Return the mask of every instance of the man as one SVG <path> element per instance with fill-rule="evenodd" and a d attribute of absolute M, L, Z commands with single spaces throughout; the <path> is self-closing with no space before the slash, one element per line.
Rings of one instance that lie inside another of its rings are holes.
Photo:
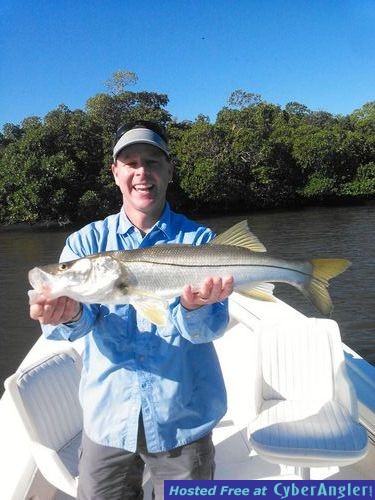
<path fill-rule="evenodd" d="M 226 412 L 226 397 L 220 367 L 211 341 L 223 334 L 229 318 L 225 301 L 233 289 L 233 279 L 229 277 L 222 279 L 214 276 L 204 281 L 198 292 L 187 283 L 181 296 L 169 306 L 169 324 L 165 327 L 158 327 L 139 316 L 130 305 L 110 306 L 104 304 L 84 305 L 65 297 L 50 301 L 41 297 L 37 304 L 30 307 L 31 318 L 39 320 L 47 338 L 73 340 L 85 336 L 80 392 L 84 421 L 78 495 L 79 500 L 98 499 L 113 500 L 143 498 L 142 477 L 145 462 L 149 466 L 156 498 L 163 499 L 163 479 L 212 479 L 214 472 L 214 450 L 211 438 L 211 430 Z M 60 260 L 65 261 L 104 251 L 140 248 L 164 243 L 187 243 L 196 245 L 208 242 L 213 236 L 211 231 L 179 214 L 172 212 L 166 200 L 166 192 L 173 173 L 166 137 L 162 129 L 149 122 L 139 122 L 120 128 L 113 151 L 112 173 L 123 198 L 123 207 L 119 213 L 88 225 L 68 238 Z"/>

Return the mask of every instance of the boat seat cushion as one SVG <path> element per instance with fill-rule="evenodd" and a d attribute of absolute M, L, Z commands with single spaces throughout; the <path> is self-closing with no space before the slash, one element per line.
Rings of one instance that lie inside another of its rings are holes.
<path fill-rule="evenodd" d="M 334 465 L 347 465 L 356 461 L 363 457 L 367 450 L 368 440 L 366 430 L 359 424 L 355 393 L 347 376 L 339 329 L 337 323 L 329 319 L 306 318 L 283 322 L 263 322 L 258 331 L 258 372 L 256 386 L 257 394 L 257 409 L 255 418 L 250 422 L 248 429 L 251 444 L 255 450 L 267 460 L 274 463 L 307 467 Z"/>
<path fill-rule="evenodd" d="M 51 356 L 30 367 L 19 375 L 17 382 L 24 406 L 31 422 L 37 434 L 40 443 L 56 450 L 60 450 L 73 440 L 82 431 L 82 411 L 78 396 L 80 373 L 76 365 L 76 361 L 68 354 L 63 352 Z"/>
<path fill-rule="evenodd" d="M 79 457 L 79 453 L 81 442 L 82 436 L 82 432 L 79 432 L 72 440 L 65 445 L 62 449 L 58 451 L 58 455 L 66 467 L 73 477 L 78 477 L 79 474 L 78 469 Z"/>
<path fill-rule="evenodd" d="M 365 429 L 352 419 L 348 411 L 337 402 L 333 401 L 327 403 L 319 409 L 310 407 L 300 402 L 275 400 L 265 402 L 262 407 L 262 411 L 256 420 L 250 425 L 251 443 L 258 452 L 271 457 L 278 458 L 278 463 L 287 463 L 288 457 L 293 458 L 293 465 L 299 456 L 303 461 L 307 459 L 320 460 L 325 463 L 334 461 L 338 463 L 356 456 L 360 457 L 367 446 L 367 437 Z"/>
<path fill-rule="evenodd" d="M 262 389 L 262 396 L 264 400 L 280 399 L 305 400 L 307 393 L 309 398 L 322 402 L 332 399 L 334 392 L 332 372 L 332 335 L 338 334 L 331 322 L 325 323 L 318 323 L 320 329 L 317 329 L 317 323 L 312 319 L 303 322 L 299 321 L 272 324 L 269 328 L 263 328 L 260 335 L 260 346 L 259 361 L 261 365 Z"/>

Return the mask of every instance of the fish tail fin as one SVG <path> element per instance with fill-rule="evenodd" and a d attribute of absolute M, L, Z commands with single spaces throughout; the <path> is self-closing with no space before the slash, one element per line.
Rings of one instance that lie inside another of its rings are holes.
<path fill-rule="evenodd" d="M 328 292 L 329 280 L 344 272 L 351 264 L 350 260 L 342 259 L 313 259 L 311 263 L 313 267 L 312 274 L 312 278 L 307 287 L 302 290 L 303 292 L 324 315 L 330 315 L 333 309 L 332 301 Z"/>

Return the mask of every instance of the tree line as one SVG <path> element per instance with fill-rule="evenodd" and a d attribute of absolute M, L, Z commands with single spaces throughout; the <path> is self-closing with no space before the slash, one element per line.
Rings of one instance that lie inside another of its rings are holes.
<path fill-rule="evenodd" d="M 168 95 L 145 91 L 133 92 L 126 88 L 138 77 L 133 73 L 117 72 L 108 83 L 109 91 L 89 98 L 84 109 L 72 110 L 62 104 L 42 118 L 33 116 L 25 118 L 20 124 L 5 124 L 0 135 L 0 224 L 56 222 L 60 225 L 80 223 L 100 218 L 119 210 L 121 198 L 112 179 L 110 167 L 114 133 L 120 124 L 137 119 L 156 120 L 166 126 L 175 169 L 174 183 L 170 185 L 168 196 L 174 209 L 192 213 L 223 213 L 268 208 L 298 206 L 314 203 L 334 203 L 373 198 L 375 193 L 375 101 L 367 103 L 349 115 L 333 115 L 324 111 L 312 111 L 302 103 L 292 102 L 283 107 L 264 101 L 260 95 L 240 90 L 234 91 L 213 122 L 201 114 L 193 121 L 179 121 L 168 112 Z"/>

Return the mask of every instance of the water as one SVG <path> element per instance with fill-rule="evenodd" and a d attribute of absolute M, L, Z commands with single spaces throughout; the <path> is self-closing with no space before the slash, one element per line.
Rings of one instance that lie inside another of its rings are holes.
<path fill-rule="evenodd" d="M 300 210 L 254 213 L 243 216 L 227 216 L 218 218 L 202 219 L 202 221 L 217 232 L 221 232 L 240 220 L 248 219 L 252 230 L 265 245 L 269 253 L 287 258 L 346 257 L 352 261 L 351 268 L 332 282 L 330 291 L 335 307 L 332 318 L 339 323 L 344 342 L 370 362 L 375 364 L 375 278 L 374 274 L 375 248 L 375 214 L 374 205 L 356 207 L 314 208 Z M 27 272 L 33 266 L 57 261 L 68 232 L 24 231 L 0 231 L 0 256 L 2 264 L 0 314 L 0 382 L 13 373 L 41 332 L 38 323 L 28 319 Z M 287 285 L 277 285 L 276 295 L 308 316 L 320 316 L 319 312 L 295 289 Z"/>

